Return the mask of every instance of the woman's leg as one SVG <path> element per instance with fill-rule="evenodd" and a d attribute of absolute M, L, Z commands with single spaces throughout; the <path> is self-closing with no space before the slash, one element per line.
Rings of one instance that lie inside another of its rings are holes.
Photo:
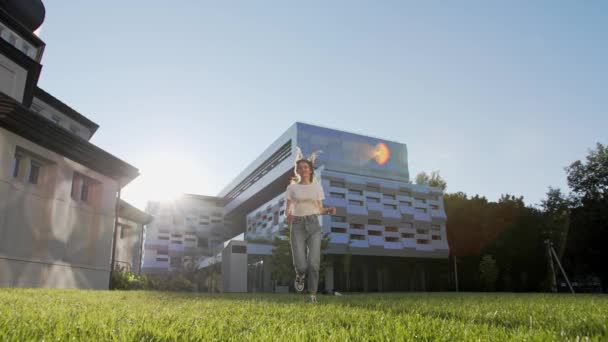
<path fill-rule="evenodd" d="M 297 275 L 306 274 L 307 270 L 306 251 L 306 235 L 305 224 L 303 219 L 298 217 L 294 219 L 291 226 L 290 233 L 290 240 L 292 252 L 294 269 Z"/>
<path fill-rule="evenodd" d="M 312 295 L 316 295 L 318 287 L 319 275 L 321 247 L 321 229 L 316 216 L 307 222 L 309 226 L 309 232 L 306 243 L 308 247 L 308 268 L 309 278 L 308 283 L 309 287 L 309 291 Z"/>

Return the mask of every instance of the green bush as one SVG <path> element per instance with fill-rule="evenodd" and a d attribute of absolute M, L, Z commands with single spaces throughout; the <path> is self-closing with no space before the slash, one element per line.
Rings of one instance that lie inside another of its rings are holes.
<path fill-rule="evenodd" d="M 151 284 L 149 280 L 146 276 L 142 275 L 137 275 L 130 271 L 123 268 L 117 267 L 112 274 L 111 281 L 110 289 L 115 290 L 143 290 L 151 288 Z"/>

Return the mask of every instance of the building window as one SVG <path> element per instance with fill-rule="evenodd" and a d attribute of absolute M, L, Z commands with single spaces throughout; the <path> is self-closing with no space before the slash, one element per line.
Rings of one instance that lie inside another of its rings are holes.
<path fill-rule="evenodd" d="M 357 234 L 351 234 L 350 237 L 351 240 L 364 240 L 367 238 L 363 235 Z"/>
<path fill-rule="evenodd" d="M 413 228 L 413 224 L 410 222 L 402 222 L 401 226 L 404 228 Z"/>
<path fill-rule="evenodd" d="M 369 203 L 380 203 L 380 199 L 376 197 L 368 197 L 366 198 Z"/>
<path fill-rule="evenodd" d="M 412 205 L 412 203 L 408 201 L 400 201 L 399 204 L 404 207 L 411 207 Z"/>
<path fill-rule="evenodd" d="M 426 239 L 417 239 L 417 244 L 430 244 L 430 241 Z"/>
<path fill-rule="evenodd" d="M 401 234 L 402 238 L 409 238 L 413 239 L 415 237 L 413 233 L 403 233 Z"/>
<path fill-rule="evenodd" d="M 197 246 L 201 248 L 205 248 L 208 247 L 208 239 L 206 238 L 199 238 L 198 241 Z"/>
<path fill-rule="evenodd" d="M 368 219 L 368 224 L 371 225 L 381 225 L 381 220 L 377 219 Z"/>
<path fill-rule="evenodd" d="M 90 182 L 87 178 L 83 178 L 81 189 L 80 199 L 85 202 L 87 202 L 89 198 L 89 192 Z"/>
<path fill-rule="evenodd" d="M 349 200 L 349 205 L 362 206 L 363 206 L 363 201 L 357 200 Z"/>
<path fill-rule="evenodd" d="M 28 182 L 31 184 L 38 184 L 39 180 L 41 165 L 42 164 L 33 160 L 32 160 L 30 164 L 30 166 L 28 178 Z"/>
<path fill-rule="evenodd" d="M 431 225 L 431 229 L 434 230 L 440 230 L 440 225 Z"/>
<path fill-rule="evenodd" d="M 89 177 L 83 175 L 77 172 L 73 172 L 73 177 L 71 191 L 71 196 L 74 200 L 86 202 L 90 202 L 93 188 L 101 183 Z"/>
<path fill-rule="evenodd" d="M 428 234 L 428 231 L 425 229 L 416 229 L 416 233 L 421 234 Z"/>
<path fill-rule="evenodd" d="M 363 224 L 359 224 L 351 223 L 350 226 L 351 229 L 364 229 L 364 225 Z"/>
<path fill-rule="evenodd" d="M 415 200 L 420 201 L 422 203 L 426 204 L 426 199 L 420 198 L 415 198 Z"/>
<path fill-rule="evenodd" d="M 384 204 L 384 209 L 395 210 L 397 209 L 397 205 L 391 204 Z"/>
<path fill-rule="evenodd" d="M 381 231 L 369 230 L 368 233 L 369 236 L 382 236 L 382 232 Z"/>
<path fill-rule="evenodd" d="M 342 193 L 332 192 L 330 192 L 330 197 L 333 198 L 344 199 L 345 197 L 346 196 Z"/>
<path fill-rule="evenodd" d="M 126 235 L 127 237 L 129 233 L 130 235 L 130 230 L 132 227 L 128 225 L 120 225 L 121 230 L 120 231 L 120 238 L 123 239 L 124 239 Z"/>
<path fill-rule="evenodd" d="M 161 257 L 157 257 L 156 260 L 158 262 L 167 262 L 168 260 L 168 258 Z"/>
<path fill-rule="evenodd" d="M 427 209 L 425 208 L 417 208 L 419 207 L 415 208 L 415 210 L 419 212 L 426 213 L 427 211 Z"/>
<path fill-rule="evenodd" d="M 23 160 L 23 156 L 21 154 L 15 153 L 14 158 L 13 156 L 12 171 L 11 173 L 13 178 L 19 178 L 19 174 L 21 165 Z"/>
<path fill-rule="evenodd" d="M 346 228 L 336 227 L 332 227 L 331 230 L 332 233 L 347 233 Z"/>
<path fill-rule="evenodd" d="M 349 194 L 351 195 L 355 195 L 362 196 L 363 194 L 363 192 L 361 190 L 349 189 Z"/>
<path fill-rule="evenodd" d="M 432 240 L 441 240 L 441 237 L 438 235 L 432 235 Z"/>
<path fill-rule="evenodd" d="M 345 187 L 344 182 L 338 181 L 330 181 L 330 186 L 332 187 L 343 188 Z"/>
<path fill-rule="evenodd" d="M 399 195 L 406 196 L 411 196 L 411 192 L 409 190 L 403 189 L 399 189 Z"/>
<path fill-rule="evenodd" d="M 388 242 L 399 242 L 399 238 L 397 237 L 385 237 L 385 241 Z"/>
<path fill-rule="evenodd" d="M 432 205 L 431 203 L 430 208 L 434 210 L 438 210 L 439 208 L 439 206 L 437 205 Z"/>
<path fill-rule="evenodd" d="M 366 187 L 366 191 L 373 192 L 379 192 L 380 190 L 379 186 L 373 185 L 367 185 Z"/>
<path fill-rule="evenodd" d="M 337 216 L 333 215 L 332 217 L 331 215 L 331 222 L 346 222 L 346 217 L 342 216 Z"/>
<path fill-rule="evenodd" d="M 385 226 L 385 231 L 388 232 L 398 232 L 398 228 L 393 226 L 387 226 L 386 228 Z"/>
<path fill-rule="evenodd" d="M 383 197 L 386 199 L 396 200 L 394 199 L 396 198 L 395 195 L 391 194 L 383 194 Z"/>

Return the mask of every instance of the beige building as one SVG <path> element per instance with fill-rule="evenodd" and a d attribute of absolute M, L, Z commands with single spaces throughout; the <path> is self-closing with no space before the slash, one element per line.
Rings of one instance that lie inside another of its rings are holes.
<path fill-rule="evenodd" d="M 124 201 L 120 199 L 119 206 L 118 222 L 115 239 L 116 242 L 114 250 L 114 265 L 122 269 L 129 270 L 137 274 L 141 274 L 143 243 L 144 227 L 152 221 L 152 216 L 147 214 Z"/>
<path fill-rule="evenodd" d="M 41 1 L 3 1 L 0 5 L 0 286 L 17 287 L 49 287 L 108 289 L 117 206 L 120 190 L 138 175 L 139 170 L 88 142 L 99 126 L 37 86 L 45 44 L 33 32 L 44 20 L 44 7 Z"/>

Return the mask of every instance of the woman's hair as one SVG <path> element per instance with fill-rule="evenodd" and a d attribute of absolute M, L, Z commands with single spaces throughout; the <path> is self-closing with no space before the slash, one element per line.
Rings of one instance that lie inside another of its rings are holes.
<path fill-rule="evenodd" d="M 291 181 L 292 185 L 293 183 L 297 183 L 301 180 L 301 176 L 297 173 L 297 167 L 300 163 L 304 162 L 307 163 L 311 171 L 310 176 L 310 182 L 314 181 L 313 180 L 314 174 L 314 167 L 313 162 L 307 159 L 301 159 L 296 162 L 296 168 L 294 168 L 294 177 L 292 177 Z"/>

